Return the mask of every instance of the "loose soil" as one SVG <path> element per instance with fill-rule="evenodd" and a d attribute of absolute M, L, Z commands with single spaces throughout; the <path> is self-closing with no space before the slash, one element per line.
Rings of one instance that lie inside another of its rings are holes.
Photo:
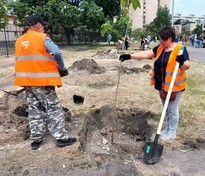
<path fill-rule="evenodd" d="M 112 50 L 110 46 L 99 51 L 81 47 L 77 48 L 67 48 L 62 50 L 69 73 L 68 77 L 63 77 L 64 86 L 56 90 L 63 107 L 65 114 L 65 127 L 69 132 L 71 136 L 76 136 L 78 140 L 77 143 L 71 146 L 57 149 L 55 141 L 48 132 L 45 135 L 44 140 L 40 148 L 35 151 L 31 150 L 29 137 L 30 133 L 28 123 L 28 112 L 26 102 L 24 88 L 12 87 L 12 74 L 13 70 L 14 56 L 7 58 L 2 57 L 1 75 L 0 79 L 1 83 L 0 88 L 9 92 L 7 93 L 1 91 L 0 99 L 0 175 L 4 176 L 11 175 L 56 175 L 79 176 L 145 176 L 183 176 L 204 175 L 205 171 L 205 139 L 196 135 L 183 137 L 183 128 L 180 128 L 176 139 L 166 143 L 158 141 L 166 147 L 158 164 L 152 165 L 146 165 L 143 161 L 145 141 L 149 140 L 153 140 L 157 127 L 161 110 L 161 106 L 157 94 L 150 95 L 153 90 L 144 83 L 148 80 L 152 60 L 146 61 L 127 62 L 120 66 L 118 59 L 121 50 Z M 74 103 L 73 98 L 75 94 L 84 97 L 84 104 L 79 104 Z M 120 76 L 119 92 L 116 92 L 116 88 L 118 76 Z M 117 104 L 115 108 L 115 97 L 117 94 Z M 113 135 L 114 144 L 110 143 Z"/>

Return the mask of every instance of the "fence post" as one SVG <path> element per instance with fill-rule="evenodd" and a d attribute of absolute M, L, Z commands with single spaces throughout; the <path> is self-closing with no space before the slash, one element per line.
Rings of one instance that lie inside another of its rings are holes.
<path fill-rule="evenodd" d="M 7 57 L 9 57 L 8 49 L 7 36 L 6 38 L 5 26 L 4 27 L 4 31 L 5 41 L 7 53 Z"/>

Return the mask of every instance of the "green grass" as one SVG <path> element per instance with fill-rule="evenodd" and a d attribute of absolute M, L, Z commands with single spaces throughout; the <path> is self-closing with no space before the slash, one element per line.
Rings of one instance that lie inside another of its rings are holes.
<path fill-rule="evenodd" d="M 204 119 L 205 103 L 205 89 L 204 84 L 205 86 L 205 80 L 204 76 L 205 72 L 205 65 L 193 62 L 192 61 L 192 66 L 188 72 L 188 83 L 186 91 L 183 94 L 183 96 L 181 100 L 180 111 L 180 116 L 182 117 L 180 120 L 180 126 L 192 125 L 188 123 L 195 123 L 194 121 L 195 117 L 199 121 Z"/>

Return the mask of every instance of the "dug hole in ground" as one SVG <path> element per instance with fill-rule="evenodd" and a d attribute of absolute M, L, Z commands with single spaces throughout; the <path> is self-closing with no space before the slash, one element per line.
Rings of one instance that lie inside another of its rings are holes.
<path fill-rule="evenodd" d="M 29 137 L 30 133 L 28 123 L 27 115 L 28 115 L 25 97 L 25 93 L 22 88 L 12 86 L 13 77 L 14 55 L 8 58 L 1 56 L 1 75 L 0 79 L 1 83 L 1 89 L 7 90 L 10 94 L 1 91 L 0 98 L 0 175 L 4 176 L 9 175 L 52 175 L 83 176 L 139 176 L 143 175 L 152 176 L 191 176 L 195 175 L 200 176 L 204 175 L 205 171 L 205 142 L 204 137 L 193 133 L 192 138 L 184 135 L 184 128 L 179 127 L 176 139 L 166 143 L 159 141 L 165 147 L 159 162 L 153 165 L 147 165 L 143 162 L 145 142 L 154 136 L 156 132 L 162 108 L 158 94 L 149 84 L 152 60 L 140 60 L 123 62 L 121 69 L 119 88 L 117 94 L 117 105 L 115 110 L 115 99 L 117 83 L 120 68 L 119 55 L 126 51 L 116 50 L 114 46 L 101 47 L 97 48 L 81 47 L 66 48 L 62 50 L 64 58 L 65 64 L 69 71 L 69 75 L 63 78 L 63 87 L 56 89 L 59 98 L 65 112 L 65 125 L 71 136 L 76 136 L 78 140 L 76 144 L 62 148 L 56 148 L 56 142 L 47 131 L 43 142 L 39 149 L 35 151 L 31 150 Z M 84 104 L 75 104 L 73 100 L 73 95 L 84 96 Z M 114 119 L 114 144 L 111 144 L 112 128 L 112 119 Z"/>

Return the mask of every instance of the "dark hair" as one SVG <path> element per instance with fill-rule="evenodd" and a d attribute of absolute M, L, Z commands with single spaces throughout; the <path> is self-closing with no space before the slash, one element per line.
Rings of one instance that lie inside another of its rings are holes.
<path fill-rule="evenodd" d="M 27 17 L 26 16 L 26 20 L 27 26 L 31 26 L 37 24 L 38 22 L 42 24 L 43 25 L 48 25 L 49 23 L 42 20 L 43 19 L 39 16 L 34 14 L 32 15 L 31 15 Z"/>
<path fill-rule="evenodd" d="M 27 26 L 26 25 L 23 29 L 21 36 L 22 35 L 24 34 L 28 31 L 29 27 Z"/>
<path fill-rule="evenodd" d="M 168 26 L 163 28 L 162 28 L 159 33 L 159 35 L 162 40 L 166 40 L 171 37 L 172 38 L 172 42 L 175 41 L 175 35 L 176 37 L 175 30 L 173 27 Z"/>

